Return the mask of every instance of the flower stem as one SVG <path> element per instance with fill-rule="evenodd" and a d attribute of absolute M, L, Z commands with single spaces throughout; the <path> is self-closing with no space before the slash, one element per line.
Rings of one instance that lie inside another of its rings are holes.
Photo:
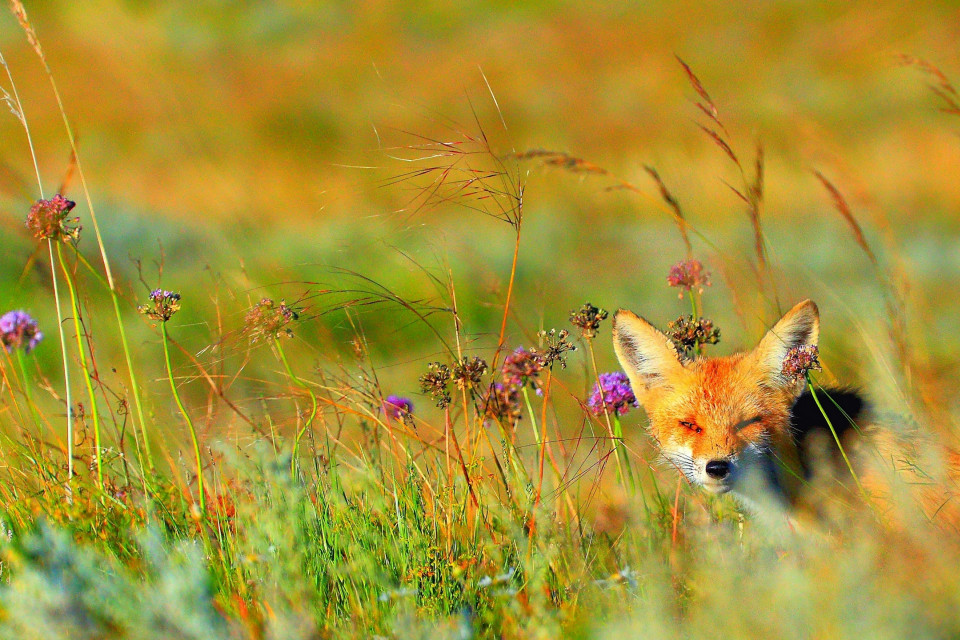
<path fill-rule="evenodd" d="M 291 462 L 291 477 L 294 481 L 296 477 L 297 459 L 299 447 L 299 443 L 304 433 L 311 428 L 317 413 L 318 407 L 318 402 L 315 394 L 311 388 L 295 374 L 290 365 L 279 339 L 275 338 L 274 342 L 281 360 L 290 379 L 299 387 L 307 392 L 311 400 L 311 411 L 303 426 L 296 435 L 293 447 Z"/>
<path fill-rule="evenodd" d="M 610 438 L 614 443 L 614 447 L 613 451 L 617 466 L 617 473 L 619 481 L 624 484 L 623 464 L 621 460 L 621 448 L 611 422 L 602 383 L 596 361 L 595 353 L 591 339 L 586 339 L 593 369 L 594 375 L 600 394 L 605 420 Z"/>
<path fill-rule="evenodd" d="M 57 243 L 57 256 L 70 295 L 73 321 L 78 347 L 78 354 L 82 371 L 89 398 L 94 429 L 95 451 L 98 485 L 100 489 L 104 490 L 101 437 L 99 410 L 93 386 L 83 341 L 85 333 L 80 321 L 80 308 L 74 284 L 62 252 L 61 245 Z"/>
<path fill-rule="evenodd" d="M 177 405 L 181 413 L 189 428 L 196 460 L 199 495 L 199 503 L 201 515 L 205 515 L 205 499 L 202 462 L 199 442 L 196 430 L 190 417 L 183 404 L 173 376 L 167 336 L 166 323 L 161 321 L 161 333 L 166 366 L 171 389 Z"/>
<path fill-rule="evenodd" d="M 843 447 L 836 431 L 827 413 L 822 406 L 814 388 L 814 387 L 808 371 L 806 375 L 807 386 L 817 406 L 825 420 L 850 473 L 862 495 L 867 499 L 868 496 L 861 483 Z"/>
<path fill-rule="evenodd" d="M 71 390 L 69 371 L 69 359 L 67 351 L 59 293 L 59 289 L 56 274 L 52 239 L 48 239 L 48 246 L 54 295 L 57 314 L 59 335 L 60 339 L 64 374 L 65 395 L 67 422 L 67 454 L 68 476 L 68 496 L 69 494 L 69 483 L 73 477 L 73 414 Z"/>

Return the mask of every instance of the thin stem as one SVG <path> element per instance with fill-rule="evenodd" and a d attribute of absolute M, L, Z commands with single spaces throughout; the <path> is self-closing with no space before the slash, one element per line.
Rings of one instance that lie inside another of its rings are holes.
<path fill-rule="evenodd" d="M 806 374 L 807 386 L 809 391 L 826 422 L 850 473 L 862 495 L 868 499 L 868 495 L 864 489 L 843 447 L 836 431 L 827 413 L 822 406 L 814 388 L 812 381 L 808 373 Z"/>
<path fill-rule="evenodd" d="M 173 374 L 169 350 L 167 333 L 165 321 L 161 321 L 161 333 L 166 366 L 171 389 L 177 405 L 189 428 L 196 460 L 199 495 L 199 503 L 201 515 L 206 513 L 202 462 L 199 442 L 196 430 L 192 421 L 182 402 Z"/>
<path fill-rule="evenodd" d="M 493 359 L 492 368 L 496 368 L 499 356 L 505 342 L 505 335 L 508 316 L 510 307 L 517 268 L 521 234 L 519 223 L 516 228 L 516 235 L 511 270 L 508 283 L 508 289 L 504 309 L 503 317 L 499 335 L 497 348 Z"/>
<path fill-rule="evenodd" d="M 620 447 L 617 446 L 618 441 L 613 429 L 604 393 L 603 386 L 601 382 L 597 365 L 594 348 L 591 339 L 587 338 L 586 340 L 591 359 L 594 374 L 601 398 L 601 402 L 609 436 L 614 443 L 614 451 L 613 451 L 617 466 L 618 478 L 621 484 L 625 484 L 620 452 Z"/>
<path fill-rule="evenodd" d="M 153 469 L 153 464 L 146 433 L 142 405 L 121 313 L 116 285 L 112 272 L 78 150 L 74 133 L 67 116 L 61 95 L 36 33 L 28 19 L 25 11 L 21 4 L 16 12 L 27 35 L 44 68 L 57 104 L 70 146 L 86 202 L 88 207 L 112 300 L 128 371 L 136 410 L 149 466 Z M 17 96 L 18 105 L 25 129 L 27 125 Z M 27 128 L 28 142 L 31 134 Z M 31 153 L 33 149 L 31 141 Z"/>
<path fill-rule="evenodd" d="M 312 389 L 293 372 L 282 346 L 278 338 L 274 338 L 274 342 L 281 360 L 290 379 L 298 386 L 307 392 L 311 400 L 311 411 L 303 426 L 296 435 L 293 447 L 291 463 L 291 477 L 294 481 L 296 477 L 297 458 L 299 447 L 299 443 L 304 433 L 311 428 L 317 413 L 318 407 L 318 402 L 315 394 Z"/>
<path fill-rule="evenodd" d="M 62 253 L 61 245 L 57 243 L 57 256 L 70 295 L 72 311 L 72 317 L 76 336 L 80 363 L 91 406 L 91 412 L 93 420 L 98 484 L 102 491 L 104 488 L 100 422 L 98 405 L 92 383 L 92 378 L 87 361 L 83 340 L 85 333 L 80 321 L 80 308 L 74 284 Z"/>
<path fill-rule="evenodd" d="M 67 422 L 67 448 L 68 484 L 73 477 L 73 415 L 71 389 L 69 373 L 69 358 L 67 352 L 66 341 L 63 322 L 53 249 L 53 239 L 47 239 L 48 246 L 52 280 L 56 306 L 64 374 L 65 394 Z"/>

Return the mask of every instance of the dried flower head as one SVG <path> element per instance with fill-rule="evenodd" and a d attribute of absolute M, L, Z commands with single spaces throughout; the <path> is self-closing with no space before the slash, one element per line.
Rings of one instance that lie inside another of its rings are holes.
<path fill-rule="evenodd" d="M 620 416 L 624 415 L 639 405 L 628 378 L 623 372 L 601 373 L 598 382 L 594 386 L 593 391 L 587 401 L 587 405 L 593 414 L 602 415 L 606 412 Z"/>
<path fill-rule="evenodd" d="M 581 329 L 581 334 L 584 338 L 591 339 L 596 336 L 601 322 L 608 317 L 608 312 L 604 309 L 593 306 L 590 302 L 586 302 L 579 310 L 571 311 L 570 316 L 570 322 Z"/>
<path fill-rule="evenodd" d="M 672 287 L 678 287 L 686 291 L 697 290 L 698 293 L 702 293 L 705 287 L 710 285 L 710 274 L 706 272 L 702 263 L 698 260 L 692 259 L 680 262 L 672 266 L 668 275 L 667 280 L 668 285 Z M 679 297 L 683 298 L 683 291 L 681 291 Z"/>
<path fill-rule="evenodd" d="M 535 352 L 527 350 L 519 346 L 515 351 L 505 358 L 502 369 L 502 377 L 504 384 L 520 388 L 527 384 L 535 385 L 538 377 L 545 364 L 541 356 Z"/>
<path fill-rule="evenodd" d="M 548 368 L 552 368 L 553 364 L 559 362 L 562 368 L 566 368 L 566 352 L 575 351 L 576 347 L 570 342 L 567 339 L 569 332 L 565 330 L 560 330 L 552 329 L 548 332 L 542 329 L 538 334 L 540 341 L 540 347 L 537 349 L 531 349 L 531 353 L 536 357 L 542 367 Z"/>
<path fill-rule="evenodd" d="M 668 336 L 681 354 L 687 355 L 701 345 L 708 344 L 718 344 L 720 335 L 720 331 L 710 319 L 704 318 L 695 319 L 692 315 L 680 317 L 676 320 L 669 323 L 668 328 Z"/>
<path fill-rule="evenodd" d="M 488 368 L 486 361 L 479 357 L 475 357 L 471 359 L 465 357 L 454 367 L 452 377 L 458 389 L 472 390 L 476 388 L 480 385 L 483 375 L 487 372 Z"/>
<path fill-rule="evenodd" d="M 391 419 L 404 422 L 408 424 L 412 424 L 413 405 L 412 401 L 407 398 L 395 395 L 391 395 L 384 399 L 383 408 L 384 413 Z"/>
<path fill-rule="evenodd" d="M 245 330 L 250 337 L 252 343 L 262 339 L 275 339 L 283 335 L 290 337 L 294 334 L 288 325 L 299 319 L 299 313 L 282 301 L 277 305 L 272 299 L 264 298 L 247 313 L 245 320 Z"/>
<path fill-rule="evenodd" d="M 154 320 L 165 322 L 169 320 L 180 308 L 180 303 L 181 297 L 179 293 L 172 292 L 160 289 L 156 289 L 149 294 L 149 299 L 152 304 L 146 304 L 138 306 L 138 312 Z"/>
<path fill-rule="evenodd" d="M 78 218 L 68 218 L 68 214 L 75 206 L 75 202 L 69 200 L 58 194 L 48 200 L 38 200 L 31 208 L 26 219 L 26 225 L 36 238 L 68 241 L 66 240 L 78 240 L 81 229 Z"/>
<path fill-rule="evenodd" d="M 431 396 L 436 402 L 438 408 L 446 408 L 450 403 L 452 399 L 448 388 L 448 384 L 451 379 L 451 372 L 448 366 L 438 362 L 429 364 L 429 372 L 421 376 L 419 380 L 422 392 Z"/>
<path fill-rule="evenodd" d="M 485 416 L 505 425 L 514 426 L 521 419 L 521 400 L 518 386 L 497 382 L 490 385 L 483 400 L 483 411 Z"/>
<path fill-rule="evenodd" d="M 819 361 L 819 350 L 817 346 L 813 345 L 802 345 L 790 349 L 784 360 L 782 368 L 782 375 L 793 382 L 798 382 L 805 379 L 809 370 L 823 370 Z"/>
<path fill-rule="evenodd" d="M 5 313 L 0 319 L 0 341 L 9 354 L 20 347 L 28 354 L 43 338 L 43 334 L 38 329 L 38 324 L 32 317 L 22 310 L 16 310 Z"/>

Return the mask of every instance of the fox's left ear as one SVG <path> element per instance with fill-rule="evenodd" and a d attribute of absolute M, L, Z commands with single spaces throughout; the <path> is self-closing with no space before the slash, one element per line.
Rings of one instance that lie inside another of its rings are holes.
<path fill-rule="evenodd" d="M 805 345 L 817 346 L 819 337 L 819 313 L 817 305 L 811 300 L 807 299 L 799 303 L 789 311 L 769 330 L 753 352 L 763 376 L 769 382 L 778 387 L 793 387 L 796 383 L 783 375 L 782 371 L 785 358 L 792 348 Z"/>

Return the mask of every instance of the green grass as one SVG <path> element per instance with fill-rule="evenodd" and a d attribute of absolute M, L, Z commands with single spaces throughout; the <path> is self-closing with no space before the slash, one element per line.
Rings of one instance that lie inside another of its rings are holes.
<path fill-rule="evenodd" d="M 30 185 L 32 153 L 41 184 L 85 166 L 91 179 L 66 182 L 84 228 L 80 243 L 56 243 L 51 252 L 22 232 L 0 237 L 0 302 L 39 317 L 46 338 L 33 353 L 0 351 L 0 638 L 447 638 L 952 637 L 960 633 L 960 544 L 942 511 L 923 511 L 898 482 L 889 513 L 866 510 L 844 486 L 829 486 L 821 515 L 795 525 L 744 512 L 730 499 L 705 496 L 658 462 L 638 410 L 620 419 L 591 413 L 583 406 L 599 373 L 616 369 L 606 321 L 594 340 L 579 337 L 568 316 L 585 302 L 632 308 L 660 325 L 691 309 L 722 326 L 722 341 L 707 356 L 750 345 L 796 299 L 813 296 L 821 307 L 823 378 L 862 385 L 890 426 L 949 442 L 955 438 L 958 335 L 948 319 L 956 312 L 956 188 L 953 114 L 937 114 L 916 68 L 893 71 L 874 61 L 881 42 L 934 47 L 950 6 L 879 11 L 860 36 L 861 58 L 817 44 L 864 15 L 783 5 L 747 19 L 717 5 L 706 12 L 717 35 L 682 53 L 710 94 L 690 86 L 661 29 L 676 17 L 668 4 L 652 6 L 653 16 L 603 11 L 572 24 L 553 23 L 554 4 L 483 14 L 491 32 L 525 35 L 497 53 L 465 95 L 444 90 L 458 55 L 473 49 L 477 8 L 392 8 L 405 33 L 388 36 L 373 14 L 238 6 L 186 20 L 160 5 L 135 11 L 101 1 L 84 11 L 64 3 L 38 9 L 54 72 L 32 66 L 33 47 L 0 30 L 32 117 L 5 123 L 2 223 L 17 231 L 41 189 Z M 381 45 L 395 52 L 387 72 L 426 68 L 423 100 L 437 116 L 407 108 L 372 141 L 352 132 L 387 118 L 389 99 L 364 96 L 355 71 Z M 520 418 L 491 410 L 485 394 L 515 347 L 540 348 L 539 330 L 570 329 L 577 348 L 513 396 Z M 665 282 L 668 268 L 688 253 L 675 216 L 686 219 L 692 250 L 714 275 L 702 297 L 679 300 Z M 319 44 L 320 68 L 350 91 L 294 91 L 289 67 L 316 33 L 333 28 L 338 40 Z M 476 386 L 448 384 L 441 408 L 417 382 L 433 361 L 450 368 L 475 355 L 490 365 Z M 130 112 L 162 122 L 169 136 L 142 131 L 87 84 L 110 70 L 124 78 Z M 154 287 L 183 292 L 183 309 L 161 325 L 136 313 Z M 250 311 L 263 297 L 285 301 L 300 314 L 279 327 L 252 326 Z M 758 46 L 743 52 L 759 80 L 714 62 L 713 48 L 740 38 Z M 653 54 L 638 80 L 636 45 L 613 37 L 625 22 Z M 392 394 L 413 397 L 412 416 L 388 416 L 383 399 Z M 914 464 L 940 482 L 942 462 L 921 444 Z M 58 276 L 65 353 L 58 346 L 51 268 Z M 754 126 L 767 146 L 763 185 L 756 177 Z M 39 96 L 51 77 L 64 84 L 65 105 Z M 638 166 L 653 163 L 681 213 Z M 516 161 L 516 152 L 541 147 L 573 153 Z M 73 140 L 73 108 L 97 134 Z M 352 164 L 376 147 L 375 171 L 330 165 Z M 809 172 L 811 163 L 828 178 L 845 205 Z M 192 65 L 229 69 L 207 82 Z M 223 60 L 217 52 L 223 40 L 245 55 Z M 687 115 L 715 131 L 722 145 L 685 120 Z M 219 110 L 210 83 L 236 106 Z M 31 146 L 21 149 L 25 122 L 35 123 Z M 718 109 L 715 119 L 690 104 L 690 97 Z M 331 183 L 322 198 L 312 184 L 318 174 Z M 157 166 L 175 167 L 180 180 L 157 174 Z M 143 49 L 121 64 L 133 38 Z M 177 77 L 179 97 L 162 90 Z M 71 147 L 88 164 L 63 158 Z"/>

